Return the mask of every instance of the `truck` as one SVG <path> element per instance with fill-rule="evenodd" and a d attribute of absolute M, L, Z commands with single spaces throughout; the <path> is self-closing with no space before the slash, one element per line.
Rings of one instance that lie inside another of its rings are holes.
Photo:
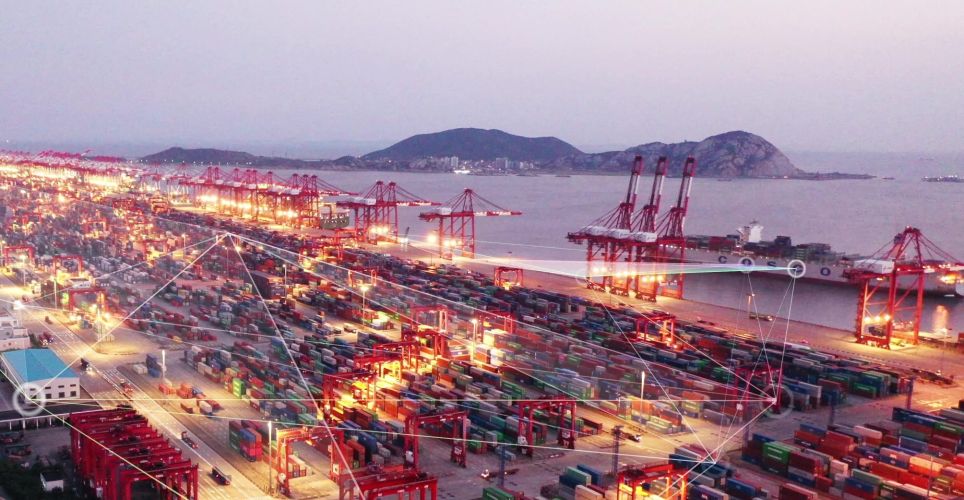
<path fill-rule="evenodd" d="M 213 467 L 210 474 L 214 481 L 218 483 L 219 485 L 226 486 L 231 484 L 231 476 L 226 474 L 217 467 Z"/>
<path fill-rule="evenodd" d="M 121 380 L 119 383 L 120 389 L 124 396 L 130 399 L 133 395 L 134 390 L 132 385 L 128 381 Z"/>
<path fill-rule="evenodd" d="M 181 436 L 182 441 L 186 444 L 193 449 L 197 449 L 199 444 L 195 441 L 189 436 L 187 431 L 182 431 Z"/>

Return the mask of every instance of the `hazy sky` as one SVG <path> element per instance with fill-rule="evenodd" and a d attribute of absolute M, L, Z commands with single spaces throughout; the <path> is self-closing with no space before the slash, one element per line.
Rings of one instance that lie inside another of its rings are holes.
<path fill-rule="evenodd" d="M 630 145 L 655 140 L 697 139 L 734 128 L 756 132 L 787 150 L 964 151 L 964 2 L 818 1 L 705 1 L 701 2 L 519 1 L 266 2 L 158 1 L 25 2 L 1 0 L 0 5 L 0 140 L 90 143 L 166 143 L 193 146 L 302 143 L 314 141 L 392 141 L 417 133 L 463 126 L 497 128 L 523 135 L 554 135 L 579 145 Z"/>

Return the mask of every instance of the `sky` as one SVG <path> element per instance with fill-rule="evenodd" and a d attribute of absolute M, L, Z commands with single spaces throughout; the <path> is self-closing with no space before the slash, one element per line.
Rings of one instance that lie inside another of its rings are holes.
<path fill-rule="evenodd" d="M 499 129 L 526 136 L 556 136 L 589 150 L 659 141 L 697 140 L 735 128 L 757 133 L 784 149 L 815 151 L 883 151 L 960 152 L 964 146 L 964 1 L 935 1 L 926 3 L 871 0 L 786 2 L 729 0 L 724 2 L 649 1 L 402 1 L 336 2 L 154 1 L 28 2 L 0 0 L 0 140 L 10 144 L 45 144 L 240 147 L 277 153 L 323 144 L 344 150 L 373 149 L 414 134 L 467 126 Z"/>

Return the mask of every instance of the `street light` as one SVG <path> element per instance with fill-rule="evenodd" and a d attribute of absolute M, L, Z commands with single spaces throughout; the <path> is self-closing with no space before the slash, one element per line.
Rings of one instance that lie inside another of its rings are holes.
<path fill-rule="evenodd" d="M 267 488 L 269 496 L 273 492 L 272 473 L 273 465 L 273 447 L 272 449 L 273 421 L 268 420 L 268 438 L 269 456 L 268 479 L 268 484 Z"/>
<path fill-rule="evenodd" d="M 476 318 L 472 318 L 470 321 L 473 326 L 473 341 L 480 341 L 480 339 L 478 339 L 478 330 L 479 320 Z"/>
<path fill-rule="evenodd" d="M 370 285 L 366 284 L 361 284 L 359 288 L 362 294 L 362 309 L 364 310 L 366 307 L 366 295 L 369 289 L 370 289 Z"/>

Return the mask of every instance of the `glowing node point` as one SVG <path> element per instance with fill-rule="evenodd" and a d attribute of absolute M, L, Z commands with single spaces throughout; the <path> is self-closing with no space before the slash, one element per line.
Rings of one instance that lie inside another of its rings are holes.
<path fill-rule="evenodd" d="M 749 257 L 742 257 L 739 262 L 740 267 L 742 267 L 741 272 L 748 274 L 752 272 L 755 266 L 755 260 Z"/>
<path fill-rule="evenodd" d="M 11 398 L 12 405 L 21 416 L 26 417 L 34 417 L 45 411 L 46 395 L 44 392 L 44 388 L 34 383 L 27 382 L 17 388 L 14 392 Z M 20 401 L 22 396 L 24 401 Z"/>
<path fill-rule="evenodd" d="M 806 264 L 800 260 L 796 259 L 791 261 L 787 264 L 787 271 L 789 276 L 794 279 L 798 279 L 803 277 L 806 273 Z"/>

